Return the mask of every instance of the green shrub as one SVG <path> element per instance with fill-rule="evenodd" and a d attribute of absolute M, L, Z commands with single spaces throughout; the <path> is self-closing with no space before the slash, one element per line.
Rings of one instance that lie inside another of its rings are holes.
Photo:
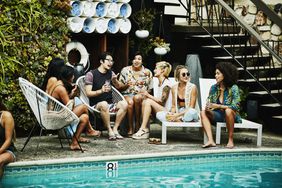
<path fill-rule="evenodd" d="M 53 57 L 65 57 L 65 44 L 69 42 L 68 29 L 66 23 L 67 14 L 70 9 L 69 0 L 2 0 L 0 3 L 0 88 L 2 101 L 11 112 L 12 112 L 15 119 L 16 125 L 26 129 L 33 125 L 36 121 L 22 93 L 18 84 L 18 77 L 24 77 L 36 85 L 40 86 L 48 64 Z"/>

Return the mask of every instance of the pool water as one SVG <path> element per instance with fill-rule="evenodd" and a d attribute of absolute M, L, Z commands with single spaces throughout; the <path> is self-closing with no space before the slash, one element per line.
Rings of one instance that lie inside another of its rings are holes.
<path fill-rule="evenodd" d="M 117 170 L 107 170 L 109 164 L 104 161 L 67 164 L 61 164 L 40 166 L 18 167 L 8 167 L 2 180 L 0 183 L 0 187 L 147 187 L 187 187 L 191 188 L 216 187 L 271 187 L 275 188 L 282 187 L 282 152 L 246 152 L 244 153 L 204 154 L 182 156 L 151 158 L 113 161 L 113 164 L 117 166 Z"/>

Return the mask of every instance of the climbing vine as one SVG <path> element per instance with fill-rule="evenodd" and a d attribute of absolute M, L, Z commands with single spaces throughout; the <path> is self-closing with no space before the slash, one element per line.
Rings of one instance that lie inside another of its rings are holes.
<path fill-rule="evenodd" d="M 20 90 L 18 82 L 18 77 L 24 77 L 33 83 L 38 86 L 41 85 L 43 77 L 45 73 L 48 64 L 53 57 L 65 57 L 65 44 L 69 42 L 68 29 L 65 20 L 70 9 L 69 0 L 0 0 L 0 85 L 1 97 L 0 99 L 13 114 L 17 126 L 27 129 L 35 123 L 34 116 Z"/>

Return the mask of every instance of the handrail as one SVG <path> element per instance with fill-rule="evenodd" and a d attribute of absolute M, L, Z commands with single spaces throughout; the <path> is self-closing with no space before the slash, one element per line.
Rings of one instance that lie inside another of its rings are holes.
<path fill-rule="evenodd" d="M 272 57 L 276 58 L 279 63 L 282 64 L 282 58 L 268 45 L 264 42 L 259 34 L 249 25 L 229 6 L 222 0 L 205 0 L 205 4 L 202 4 L 202 1 L 196 1 L 196 18 L 195 20 L 214 40 L 237 64 L 243 68 L 245 72 L 265 91 L 270 95 L 273 100 L 282 105 L 281 101 L 276 98 L 273 93 L 273 89 L 269 86 L 263 84 L 260 80 L 262 77 L 258 74 L 252 74 L 247 68 L 247 61 L 246 56 L 248 55 L 243 55 L 244 59 L 240 62 L 236 57 L 235 49 L 236 45 L 230 40 L 228 45 L 232 47 L 229 51 L 226 47 L 223 42 L 223 37 L 217 39 L 214 33 L 222 32 L 218 35 L 222 35 L 230 30 L 234 33 L 234 31 L 243 28 L 246 32 L 245 32 L 246 36 L 250 36 L 250 35 L 256 39 L 257 43 L 263 47 L 269 52 Z M 265 77 L 266 80 L 280 81 L 280 76 L 270 76 Z M 255 62 L 253 58 L 259 58 L 264 56 L 260 47 L 260 51 L 256 55 L 252 55 L 252 59 L 251 61 Z M 240 44 L 239 46 L 247 48 L 252 47 L 252 43 L 250 41 L 246 41 L 245 44 Z M 263 65 L 264 68 L 268 66 L 272 68 L 276 67 L 273 62 L 273 58 L 267 65 Z M 279 84 L 278 87 L 278 93 L 281 93 L 282 90 Z M 256 64 L 254 68 L 258 70 L 260 69 Z M 223 14 L 222 9 L 230 16 Z M 231 3 L 231 6 L 234 6 L 234 0 Z M 187 11 L 190 10 L 183 6 Z M 208 22 L 208 26 L 204 24 Z M 206 14 L 204 17 L 204 12 Z M 250 34 L 246 34 L 247 32 Z"/>
<path fill-rule="evenodd" d="M 263 41 L 260 35 L 251 27 L 242 19 L 234 12 L 234 10 L 229 7 L 224 1 L 225 0 L 214 0 L 218 3 L 226 10 L 227 10 L 229 14 L 231 14 L 233 18 L 235 18 L 238 23 L 242 26 L 252 35 L 256 38 L 261 45 L 265 48 L 281 63 L 282 63 L 282 57 L 281 57 L 277 54 L 264 42 Z"/>

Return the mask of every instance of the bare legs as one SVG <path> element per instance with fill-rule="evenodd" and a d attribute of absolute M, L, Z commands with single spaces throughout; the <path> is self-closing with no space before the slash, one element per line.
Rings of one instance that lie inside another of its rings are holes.
<path fill-rule="evenodd" d="M 208 142 L 204 145 L 201 147 L 207 147 L 214 146 L 216 145 L 213 138 L 211 125 L 211 121 L 213 118 L 212 112 L 204 110 L 205 111 L 201 111 L 201 117 L 202 125 L 206 134 L 207 134 L 208 140 Z M 228 131 L 229 139 L 228 137 L 228 142 L 226 146 L 228 148 L 233 148 L 234 146 L 233 138 L 234 126 L 235 118 L 236 114 L 235 113 L 232 109 L 228 108 L 226 109 L 225 110 L 225 116 L 226 124 Z"/>
<path fill-rule="evenodd" d="M 0 178 L 2 178 L 4 171 L 4 165 L 11 162 L 14 162 L 15 159 L 13 155 L 10 153 L 6 151 L 7 152 L 2 153 L 0 156 Z"/>
<path fill-rule="evenodd" d="M 113 135 L 113 136 L 116 135 L 118 139 L 119 137 L 122 138 L 119 134 L 118 132 L 118 128 L 119 128 L 121 122 L 125 116 L 127 111 L 127 108 L 128 106 L 126 101 L 121 101 L 117 103 L 117 108 L 118 110 L 116 114 L 115 124 L 113 128 L 112 129 L 110 125 L 110 121 L 109 104 L 106 102 L 104 101 L 97 104 L 97 109 L 100 111 L 102 120 L 103 120 L 104 125 L 108 130 L 109 137 Z"/>
<path fill-rule="evenodd" d="M 125 96 L 125 98 L 128 104 L 127 115 L 128 120 L 127 129 L 128 135 L 132 135 L 134 133 L 133 128 L 133 122 L 134 118 L 133 114 L 134 108 L 134 103 L 131 97 L 129 96 Z"/>
<path fill-rule="evenodd" d="M 128 106 L 126 101 L 121 101 L 117 103 L 117 108 L 118 110 L 116 114 L 115 124 L 113 128 L 114 133 L 116 134 L 118 133 L 118 129 L 121 123 L 127 112 L 127 110 Z"/>
<path fill-rule="evenodd" d="M 78 140 L 86 142 L 87 140 L 85 138 L 81 138 L 80 136 L 83 131 L 88 123 L 89 121 L 88 114 L 81 114 L 83 115 L 79 116 L 80 121 L 75 133 L 72 139 L 72 144 L 71 142 L 70 148 L 73 150 L 79 150 L 80 148 L 78 144 Z"/>
<path fill-rule="evenodd" d="M 79 117 L 83 114 L 87 114 L 88 116 L 88 109 L 86 105 L 77 105 L 79 106 L 75 106 L 73 110 L 74 113 Z M 93 129 L 93 126 L 92 128 L 91 124 L 89 120 L 86 126 L 86 134 L 89 136 L 98 136 L 96 137 L 100 136 L 101 132 Z"/>
<path fill-rule="evenodd" d="M 212 114 L 211 111 L 209 111 L 203 110 L 203 112 L 202 110 L 200 114 L 201 116 L 201 122 L 205 132 L 208 138 L 208 142 L 203 145 L 202 147 L 204 148 L 214 146 L 216 145 L 213 138 L 211 124 L 210 122 L 212 118 Z"/>
<path fill-rule="evenodd" d="M 228 133 L 229 137 L 228 142 L 226 146 L 228 148 L 233 148 L 234 146 L 233 138 L 234 126 L 235 118 L 236 114 L 235 113 L 232 109 L 228 108 L 225 111 L 226 127 L 227 125 Z"/>
<path fill-rule="evenodd" d="M 149 123 L 150 116 L 152 112 L 152 109 L 154 113 L 158 113 L 157 112 L 165 110 L 165 108 L 153 100 L 151 99 L 147 99 L 143 101 L 142 106 L 142 123 L 140 129 L 146 129 L 147 127 L 148 121 Z"/>
<path fill-rule="evenodd" d="M 131 135 L 136 131 L 139 130 L 140 126 L 141 112 L 141 108 L 143 99 L 142 95 L 138 94 L 132 97 L 128 96 L 125 96 L 125 98 L 128 104 L 127 116 L 128 118 L 128 134 Z M 135 117 L 135 129 L 134 131 L 133 125 L 134 115 Z"/>
<path fill-rule="evenodd" d="M 104 126 L 107 128 L 109 136 L 110 135 L 114 135 L 113 131 L 110 125 L 110 121 L 109 108 L 109 104 L 105 101 L 101 101 L 103 102 L 99 102 L 96 107 L 98 111 L 99 109 L 101 116 L 101 117 L 103 121 Z"/>

